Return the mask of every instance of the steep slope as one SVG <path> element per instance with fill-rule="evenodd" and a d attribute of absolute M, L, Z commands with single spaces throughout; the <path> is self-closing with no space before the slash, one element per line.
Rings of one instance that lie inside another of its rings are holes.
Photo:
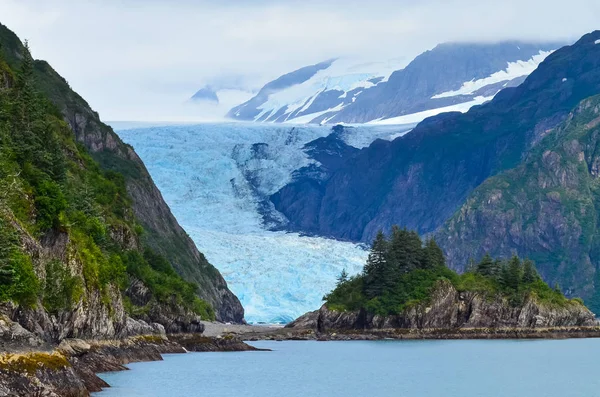
<path fill-rule="evenodd" d="M 279 77 L 275 80 L 268 83 L 258 92 L 258 94 L 246 102 L 235 107 L 228 112 L 228 117 L 240 120 L 271 121 L 277 113 L 281 113 L 277 107 L 268 108 L 263 106 L 269 101 L 270 96 L 294 86 L 303 84 L 314 76 L 320 71 L 330 67 L 334 60 L 329 60 L 317 64 L 304 67 Z"/>
<path fill-rule="evenodd" d="M 214 306 L 218 319 L 225 321 L 243 321 L 243 309 L 237 298 L 228 289 L 225 281 L 216 269 L 208 263 L 185 232 L 179 225 L 154 184 L 144 165 L 131 147 L 123 143 L 111 128 L 102 123 L 99 117 L 79 95 L 72 91 L 67 82 L 44 61 L 34 61 L 35 84 L 54 104 L 74 134 L 76 140 L 84 146 L 103 169 L 118 172 L 124 176 L 124 181 L 134 215 L 146 232 L 141 237 L 142 243 L 167 258 L 176 270 L 187 280 L 199 284 L 198 295 Z M 4 26 L 0 24 L 0 40 L 2 52 L 8 66 L 17 70 L 25 54 L 23 46 L 17 37 Z"/>
<path fill-rule="evenodd" d="M 594 43 L 600 38 L 600 31 L 585 36 L 573 45 L 562 48 L 549 56 L 520 86 L 503 90 L 489 103 L 473 108 L 466 114 L 448 113 L 427 119 L 406 135 L 391 142 L 376 141 L 369 147 L 346 159 L 343 165 L 323 184 L 316 197 L 311 192 L 309 204 L 302 187 L 292 182 L 276 194 L 276 208 L 290 220 L 290 229 L 357 241 L 370 241 L 379 229 L 388 229 L 395 224 L 417 230 L 422 233 L 432 232 L 450 218 L 474 189 L 490 176 L 517 165 L 526 153 L 540 141 L 553 127 L 557 126 L 580 101 L 600 92 L 600 47 Z M 311 206 L 312 212 L 301 219 L 292 208 Z"/>
<path fill-rule="evenodd" d="M 330 122 L 362 123 L 367 121 L 394 118 L 433 109 L 439 109 L 458 104 L 480 104 L 483 98 L 490 99 L 503 88 L 517 86 L 525 79 L 550 52 L 561 46 L 555 43 L 540 44 L 519 42 L 503 42 L 494 44 L 460 43 L 450 43 L 442 44 L 418 56 L 405 69 L 394 72 L 386 83 L 376 86 L 360 95 L 352 105 L 345 108 L 333 117 Z"/>
<path fill-rule="evenodd" d="M 361 123 L 372 121 L 401 124 L 417 122 L 428 116 L 450 110 L 467 110 L 475 104 L 480 104 L 492 98 L 500 89 L 520 84 L 550 52 L 560 46 L 552 43 L 540 44 L 513 42 L 494 44 L 452 43 L 441 45 L 420 55 L 404 68 L 405 64 L 400 60 L 377 63 L 354 62 L 349 59 L 338 59 L 296 71 L 266 85 L 256 97 L 230 111 L 228 117 L 239 120 L 302 123 L 333 123 L 338 122 Z M 289 78 L 300 73 L 303 78 Z M 309 69 L 313 75 L 302 73 Z M 287 84 L 279 84 L 282 78 Z"/>
<path fill-rule="evenodd" d="M 522 164 L 515 168 L 488 179 L 474 191 L 460 209 L 437 234 L 453 266 L 460 268 L 470 257 L 479 258 L 488 252 L 494 255 L 508 256 L 515 252 L 535 260 L 544 278 L 552 283 L 559 283 L 569 294 L 586 298 L 593 309 L 600 309 L 597 269 L 600 264 L 600 232 L 598 214 L 600 206 L 600 183 L 598 179 L 600 170 L 600 96 L 595 96 L 582 102 L 560 127 L 553 130 L 536 147 Z"/>

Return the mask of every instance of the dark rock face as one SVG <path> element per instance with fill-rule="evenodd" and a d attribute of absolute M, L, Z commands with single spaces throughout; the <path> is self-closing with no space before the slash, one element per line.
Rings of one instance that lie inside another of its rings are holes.
<path fill-rule="evenodd" d="M 559 283 L 568 294 L 583 297 L 593 310 L 599 309 L 597 271 L 600 261 L 597 252 L 597 237 L 599 233 L 597 186 L 600 140 L 600 97 L 596 96 L 582 102 L 568 117 L 564 124 L 548 133 L 522 164 L 515 168 L 488 179 L 474 191 L 460 209 L 437 233 L 437 239 L 445 251 L 452 266 L 459 268 L 468 261 L 468 256 L 478 258 L 488 252 L 495 256 L 508 256 L 514 253 L 534 259 L 543 277 L 551 283 Z"/>
<path fill-rule="evenodd" d="M 303 150 L 313 159 L 319 162 L 319 165 L 312 164 L 294 172 L 292 182 L 270 197 L 271 201 L 278 210 L 285 208 L 283 212 L 289 222 L 284 226 L 289 229 L 300 230 L 306 232 L 314 232 L 318 230 L 318 216 L 317 216 L 324 187 L 329 178 L 350 158 L 360 150 L 346 144 L 343 139 L 346 127 L 339 125 L 332 128 L 332 133 L 326 137 L 320 138 L 306 144 Z"/>
<path fill-rule="evenodd" d="M 217 269 L 213 267 L 197 249 L 193 242 L 177 222 L 139 157 L 131 147 L 123 143 L 110 127 L 101 122 L 98 114 L 91 109 L 85 100 L 72 90 L 67 83 L 47 62 L 37 60 L 34 65 L 38 87 L 58 108 L 73 131 L 77 141 L 85 146 L 94 158 L 104 169 L 118 171 L 125 176 L 127 190 L 132 200 L 133 213 L 147 232 L 144 236 L 145 241 L 152 249 L 166 257 L 181 276 L 187 280 L 199 284 L 199 296 L 212 305 L 218 319 L 225 321 L 242 322 L 244 314 L 243 309 L 237 297 L 229 290 L 225 281 Z M 7 61 L 18 65 L 22 56 L 23 47 L 16 35 L 0 23 L 0 41 L 3 45 L 4 54 Z M 135 248 L 137 241 L 132 231 L 120 230 L 112 230 L 111 234 L 123 240 L 124 246 Z"/>
<path fill-rule="evenodd" d="M 320 332 L 360 329 L 447 329 L 470 328 L 535 328 L 585 326 L 595 326 L 596 322 L 594 315 L 582 304 L 573 301 L 565 307 L 538 303 L 535 298 L 531 297 L 518 307 L 511 306 L 505 299 L 497 298 L 491 299 L 474 292 L 459 292 L 448 282 L 440 282 L 432 294 L 430 302 L 413 306 L 399 316 L 379 316 L 370 314 L 364 311 L 354 312 L 338 312 L 328 309 L 325 305 L 318 311 L 306 314 L 289 325 L 290 328 L 314 329 Z"/>
<path fill-rule="evenodd" d="M 276 209 L 288 217 L 292 229 L 307 228 L 302 231 L 356 241 L 370 241 L 379 229 L 387 230 L 395 224 L 416 230 L 423 234 L 433 232 L 452 216 L 473 190 L 489 177 L 517 165 L 551 128 L 557 126 L 580 101 L 600 92 L 600 47 L 593 44 L 600 36 L 600 31 L 585 36 L 573 46 L 562 48 L 551 55 L 519 87 L 502 90 L 490 103 L 472 109 L 467 114 L 449 113 L 425 120 L 409 133 L 391 142 L 378 141 L 347 158 L 337 170 L 317 187 L 313 182 L 286 186 L 275 197 Z"/>

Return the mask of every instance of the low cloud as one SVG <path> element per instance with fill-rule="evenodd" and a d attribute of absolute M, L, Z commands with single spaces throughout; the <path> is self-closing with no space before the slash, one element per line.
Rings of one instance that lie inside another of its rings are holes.
<path fill-rule="evenodd" d="M 223 109 L 205 110 L 182 105 L 199 87 L 219 81 L 237 82 L 240 92 L 251 92 L 269 80 L 296 68 L 338 56 L 351 56 L 372 60 L 411 57 L 444 41 L 494 41 L 507 39 L 571 41 L 596 27 L 600 4 L 597 0 L 546 1 L 532 0 L 492 2 L 470 0 L 424 1 L 404 0 L 338 1 L 235 1 L 211 2 L 206 1 L 114 0 L 76 2 L 68 0 L 3 0 L 0 5 L 0 21 L 30 41 L 35 57 L 48 60 L 91 104 L 107 120 L 177 120 L 186 121 L 219 118 Z"/>

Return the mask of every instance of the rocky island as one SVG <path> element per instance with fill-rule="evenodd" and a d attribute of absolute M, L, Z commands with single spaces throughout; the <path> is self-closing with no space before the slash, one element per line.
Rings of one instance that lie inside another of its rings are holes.
<path fill-rule="evenodd" d="M 342 274 L 336 288 L 324 298 L 326 302 L 319 310 L 306 314 L 287 326 L 291 330 L 309 330 L 323 339 L 370 338 L 490 338 L 580 337 L 600 336 L 600 329 L 593 313 L 587 309 L 580 299 L 566 299 L 558 287 L 551 288 L 539 276 L 532 261 L 523 261 L 515 256 L 508 260 L 494 260 L 488 254 L 478 263 L 471 263 L 465 273 L 460 275 L 446 267 L 444 255 L 434 240 L 429 238 L 424 245 L 417 233 L 394 227 L 389 239 L 381 232 L 377 235 L 362 274 L 352 277 Z"/>

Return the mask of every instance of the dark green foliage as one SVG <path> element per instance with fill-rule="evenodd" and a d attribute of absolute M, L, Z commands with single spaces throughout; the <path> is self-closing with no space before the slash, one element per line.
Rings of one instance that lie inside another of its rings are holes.
<path fill-rule="evenodd" d="M 495 277 L 499 275 L 500 268 L 497 268 L 497 261 L 496 263 L 488 253 L 482 259 L 479 264 L 478 264 L 471 269 L 484 276 L 488 276 Z"/>
<path fill-rule="evenodd" d="M 347 281 L 348 281 L 348 274 L 345 269 L 344 268 L 340 274 L 337 279 L 337 283 L 338 285 Z"/>
<path fill-rule="evenodd" d="M 540 278 L 538 274 L 534 264 L 531 260 L 527 259 L 523 262 L 523 273 L 522 282 L 527 285 L 534 283 L 534 282 Z"/>
<path fill-rule="evenodd" d="M 52 260 L 46 266 L 46 274 L 43 298 L 42 302 L 45 308 L 49 313 L 56 314 L 62 310 L 71 310 L 73 306 L 81 297 L 83 292 L 83 288 L 80 278 L 71 274 L 68 268 L 58 260 Z"/>
<path fill-rule="evenodd" d="M 35 197 L 34 201 L 36 210 L 36 221 L 38 229 L 42 232 L 52 228 L 56 228 L 60 225 L 59 218 L 60 213 L 67 209 L 67 202 L 61 189 L 56 182 L 49 180 L 45 180 L 38 185 L 35 190 Z"/>
<path fill-rule="evenodd" d="M 445 266 L 445 258 L 442 250 L 439 246 L 434 239 L 430 238 L 426 240 L 425 246 L 423 249 L 423 257 L 421 261 L 422 267 L 427 269 L 431 269 L 435 268 L 439 266 Z"/>
<path fill-rule="evenodd" d="M 33 270 L 31 259 L 20 251 L 16 234 L 4 219 L 0 218 L 0 301 L 15 301 L 26 307 L 30 307 L 35 305 L 39 291 L 39 282 Z"/>
<path fill-rule="evenodd" d="M 540 301 L 561 305 L 569 302 L 559 290 L 553 290 L 541 280 L 531 260 L 522 261 L 514 255 L 507 263 L 497 260 L 486 254 L 479 263 L 473 262 L 468 272 L 459 275 L 445 266 L 445 259 L 442 251 L 433 239 L 428 239 L 423 246 L 420 237 L 416 233 L 394 227 L 390 242 L 381 231 L 376 236 L 362 274 L 345 280 L 339 279 L 336 288 L 324 298 L 328 306 L 335 310 L 356 310 L 364 308 L 371 313 L 383 315 L 399 314 L 411 305 L 429 301 L 432 290 L 440 280 L 448 280 L 460 291 L 471 291 L 490 297 L 499 295 L 515 306 L 522 304 L 528 295 L 535 295 Z"/>
<path fill-rule="evenodd" d="M 502 275 L 500 280 L 502 285 L 505 289 L 510 290 L 518 291 L 519 288 L 522 282 L 522 267 L 521 262 L 519 258 L 514 256 L 509 260 L 508 264 L 503 267 Z"/>
<path fill-rule="evenodd" d="M 368 298 L 373 298 L 382 294 L 384 290 L 385 278 L 385 274 L 387 271 L 387 263 L 388 243 L 382 231 L 379 231 L 372 245 L 370 253 L 368 257 L 367 262 L 363 270 L 365 294 Z"/>
<path fill-rule="evenodd" d="M 363 307 L 368 302 L 363 292 L 364 286 L 364 277 L 358 276 L 349 278 L 346 282 L 338 284 L 338 286 L 330 293 L 323 298 L 331 309 L 340 311 L 349 310 L 357 310 Z"/>
<path fill-rule="evenodd" d="M 103 169 L 75 139 L 73 132 L 63 120 L 63 115 L 40 91 L 44 92 L 58 104 L 68 106 L 85 104 L 45 62 L 34 61 L 26 44 L 21 48 L 15 44 L 22 54 L 14 59 L 11 53 L 0 49 L 0 154 L 0 301 L 14 301 L 24 306 L 33 306 L 39 301 L 49 313 L 56 313 L 71 309 L 83 298 L 86 291 L 100 290 L 105 304 L 110 305 L 110 287 L 116 287 L 124 291 L 132 278 L 141 279 L 152 291 L 152 299 L 165 304 L 183 306 L 208 319 L 215 319 L 211 306 L 197 297 L 198 286 L 183 280 L 164 257 L 144 248 L 139 252 L 130 248 L 144 246 L 137 238 L 145 233 L 134 216 L 122 171 L 139 175 L 139 170 L 127 169 L 132 163 L 123 163 L 109 170 Z M 81 274 L 75 274 L 61 260 L 54 259 L 45 263 L 37 259 L 36 266 L 45 266 L 41 285 L 35 274 L 30 252 L 26 251 L 21 243 L 22 238 L 53 239 L 67 233 L 69 245 L 66 250 L 69 261 L 81 266 Z M 0 28 L 0 41 L 11 41 L 12 37 L 3 37 Z"/>
<path fill-rule="evenodd" d="M 150 290 L 154 299 L 161 303 L 178 305 L 193 311 L 205 319 L 214 320 L 215 316 L 214 312 L 208 303 L 204 302 L 196 296 L 198 286 L 196 284 L 184 281 L 174 270 L 170 264 L 161 256 L 148 249 L 146 249 L 143 255 L 136 251 L 129 251 L 123 254 L 121 258 L 127 270 L 128 274 L 142 281 Z"/>

